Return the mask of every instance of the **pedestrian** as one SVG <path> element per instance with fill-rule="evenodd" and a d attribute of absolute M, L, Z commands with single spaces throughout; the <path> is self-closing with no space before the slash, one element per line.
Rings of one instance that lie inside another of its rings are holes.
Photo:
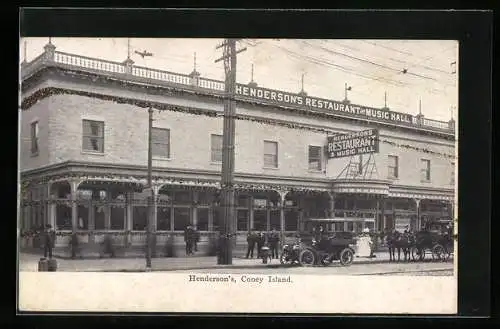
<path fill-rule="evenodd" d="M 43 239 L 44 247 L 44 258 L 48 258 L 46 257 L 48 256 L 50 260 L 52 257 L 52 251 L 54 246 L 55 240 L 55 233 L 52 229 L 51 225 L 49 224 L 48 223 L 45 227 L 44 232 L 44 241 Z"/>
<path fill-rule="evenodd" d="M 115 252 L 113 244 L 113 240 L 111 236 L 112 235 L 106 234 L 101 245 L 101 250 L 99 257 L 102 258 L 105 254 L 109 254 L 111 258 L 114 258 L 115 256 Z"/>
<path fill-rule="evenodd" d="M 71 243 L 71 254 L 72 254 L 71 258 L 73 259 L 77 258 L 76 257 L 77 252 L 79 254 L 81 259 L 83 259 L 83 254 L 82 256 L 81 250 L 79 245 L 78 236 L 76 232 L 73 232 L 71 236 L 70 245 Z"/>
<path fill-rule="evenodd" d="M 279 258 L 278 253 L 278 244 L 280 239 L 279 234 L 273 226 L 272 232 L 271 230 L 269 237 L 269 242 L 271 257 L 274 258 Z"/>
<path fill-rule="evenodd" d="M 198 244 L 200 239 L 200 235 L 199 231 L 198 231 L 196 226 L 193 226 L 193 237 L 194 251 L 197 252 L 198 250 Z"/>
<path fill-rule="evenodd" d="M 257 235 L 256 239 L 257 249 L 257 257 L 260 257 L 261 253 L 261 248 L 263 247 L 265 240 L 264 234 L 262 232 L 258 232 Z"/>
<path fill-rule="evenodd" d="M 184 240 L 186 244 L 186 255 L 190 255 L 193 254 L 192 245 L 193 247 L 193 230 L 191 226 L 189 225 L 188 225 L 185 230 L 184 235 Z"/>
<path fill-rule="evenodd" d="M 257 241 L 257 236 L 253 228 L 248 232 L 247 237 L 247 249 L 246 258 L 248 259 L 250 255 L 250 258 L 253 258 L 253 255 L 255 247 Z"/>

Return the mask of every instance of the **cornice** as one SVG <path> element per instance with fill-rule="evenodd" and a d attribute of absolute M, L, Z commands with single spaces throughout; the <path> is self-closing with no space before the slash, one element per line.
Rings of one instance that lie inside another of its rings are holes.
<path fill-rule="evenodd" d="M 42 76 L 48 73 L 55 77 L 57 75 L 60 77 L 69 76 L 73 79 L 84 81 L 94 84 L 113 85 L 146 92 L 146 86 L 148 93 L 162 95 L 195 95 L 203 97 L 205 100 L 219 102 L 223 99 L 223 93 L 214 90 L 202 89 L 193 86 L 179 85 L 174 86 L 170 83 L 158 81 L 153 82 L 149 79 L 145 78 L 135 77 L 131 78 L 124 74 L 118 78 L 115 74 L 96 73 L 74 69 L 52 66 L 44 65 L 22 81 L 21 90 L 24 91 L 36 84 L 37 81 L 43 81 Z M 454 134 L 443 131 L 437 131 L 420 127 L 418 128 L 395 125 L 359 118 L 350 117 L 338 114 L 334 114 L 323 111 L 313 110 L 292 106 L 280 106 L 258 102 L 253 102 L 244 98 L 238 97 L 237 102 L 242 104 L 282 111 L 295 113 L 301 115 L 326 118 L 330 120 L 337 120 L 354 123 L 361 126 L 380 127 L 389 130 L 407 132 L 418 134 L 433 136 L 448 140 L 454 140 Z"/>

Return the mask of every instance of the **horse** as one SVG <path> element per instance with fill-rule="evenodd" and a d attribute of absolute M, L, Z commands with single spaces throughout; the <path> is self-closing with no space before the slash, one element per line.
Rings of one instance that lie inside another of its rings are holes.
<path fill-rule="evenodd" d="M 397 250 L 397 254 L 398 256 L 397 261 L 401 261 L 401 250 L 403 251 L 404 261 L 411 261 L 411 248 L 414 243 L 414 240 L 411 234 L 407 233 L 402 234 L 396 231 L 394 231 L 387 234 L 386 239 L 387 244 L 389 251 L 390 261 L 396 261 L 395 255 L 395 251 Z"/>

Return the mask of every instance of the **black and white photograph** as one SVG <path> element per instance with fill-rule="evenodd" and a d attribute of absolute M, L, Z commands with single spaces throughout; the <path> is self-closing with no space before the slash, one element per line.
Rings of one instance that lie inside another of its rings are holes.
<path fill-rule="evenodd" d="M 416 289 L 426 280 L 446 288 L 438 298 L 436 312 L 453 313 L 457 298 L 458 170 L 458 82 L 459 44 L 457 40 L 212 38 L 90 38 L 49 36 L 20 38 L 20 57 L 18 265 L 21 309 L 78 311 L 86 308 L 61 301 L 49 306 L 30 290 L 37 288 L 36 278 L 67 275 L 82 294 L 98 294 L 80 281 L 93 274 L 103 278 L 98 284 L 116 287 L 128 276 L 149 277 L 149 284 L 173 292 L 168 302 L 147 309 L 161 311 L 225 312 L 230 306 L 217 306 L 217 298 L 234 298 L 232 307 L 258 312 L 280 312 L 281 299 L 267 300 L 266 291 L 292 301 L 297 285 L 313 298 L 323 290 L 343 288 L 344 308 L 379 282 L 398 290 L 397 297 L 367 296 L 373 311 L 383 313 L 384 299 L 398 301 L 407 289 L 395 287 L 402 282 Z M 177 300 L 174 292 L 197 289 L 197 301 Z M 260 296 L 260 302 L 242 301 L 247 288 Z M 316 308 L 295 311 L 335 312 L 326 305 Z M 129 311 L 130 300 L 113 311 Z M 141 285 L 127 289 L 140 296 Z M 401 302 L 399 312 L 412 313 Z M 426 313 L 435 310 L 423 305 Z"/>

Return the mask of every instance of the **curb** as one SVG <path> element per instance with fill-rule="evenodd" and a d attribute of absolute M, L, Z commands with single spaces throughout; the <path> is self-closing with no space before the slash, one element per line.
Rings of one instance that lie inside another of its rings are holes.
<path fill-rule="evenodd" d="M 269 269 L 283 268 L 281 269 L 296 267 L 300 267 L 300 265 L 293 265 L 271 264 L 256 264 L 250 265 L 220 265 L 190 266 L 175 268 L 154 268 L 149 272 L 169 272 L 182 271 L 199 270 L 222 269 L 266 269 L 271 268 Z M 112 272 L 133 273 L 148 272 L 144 269 L 104 269 L 102 270 L 84 270 L 79 272 Z M 363 275 L 375 275 L 392 274 L 401 273 L 422 272 L 422 270 L 416 270 L 414 271 L 407 271 L 385 272 L 366 274 L 360 274 Z M 364 262 L 360 261 L 352 264 L 346 267 L 358 265 L 371 264 L 389 263 L 389 261 L 369 262 Z M 443 269 L 428 270 L 431 271 L 447 271 L 451 269 Z M 313 266 L 318 268 L 329 267 L 327 266 Z"/>
<path fill-rule="evenodd" d="M 383 272 L 367 273 L 357 274 L 353 274 L 356 275 L 360 276 L 379 275 L 386 275 L 397 274 L 406 273 L 410 274 L 412 273 L 431 272 L 437 272 L 454 271 L 454 269 L 452 268 L 437 268 L 439 269 L 419 270 L 401 271 Z"/>

